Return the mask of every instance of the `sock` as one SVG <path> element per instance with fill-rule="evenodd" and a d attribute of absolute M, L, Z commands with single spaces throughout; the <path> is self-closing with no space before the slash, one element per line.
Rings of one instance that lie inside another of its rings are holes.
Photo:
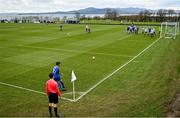
<path fill-rule="evenodd" d="M 65 88 L 64 83 L 61 81 L 62 88 Z"/>
<path fill-rule="evenodd" d="M 51 106 L 49 106 L 49 113 L 51 117 L 52 115 Z"/>
<path fill-rule="evenodd" d="M 55 107 L 54 110 L 56 116 L 58 116 L 57 111 L 57 107 Z"/>

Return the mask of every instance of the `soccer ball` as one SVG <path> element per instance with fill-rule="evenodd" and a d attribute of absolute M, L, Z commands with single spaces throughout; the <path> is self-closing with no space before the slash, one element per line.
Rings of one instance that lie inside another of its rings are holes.
<path fill-rule="evenodd" d="M 93 56 L 92 59 L 95 60 L 95 56 Z"/>

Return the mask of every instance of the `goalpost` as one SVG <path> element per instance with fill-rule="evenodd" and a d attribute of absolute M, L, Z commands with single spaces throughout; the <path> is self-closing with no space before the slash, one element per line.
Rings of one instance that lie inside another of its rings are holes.
<path fill-rule="evenodd" d="M 160 37 L 163 38 L 171 38 L 176 39 L 176 36 L 179 35 L 179 22 L 164 22 L 161 24 L 161 28 Z"/>

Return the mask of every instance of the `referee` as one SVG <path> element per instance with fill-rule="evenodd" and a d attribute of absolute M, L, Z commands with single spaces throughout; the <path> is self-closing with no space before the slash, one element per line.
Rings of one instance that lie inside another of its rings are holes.
<path fill-rule="evenodd" d="M 54 80 L 54 74 L 52 73 L 49 74 L 50 79 L 46 82 L 46 93 L 48 97 L 49 101 L 49 113 L 51 118 L 52 116 L 52 110 L 51 110 L 53 106 L 54 108 L 55 116 L 58 117 L 60 116 L 57 114 L 58 108 L 57 109 L 58 105 L 57 106 L 58 102 L 58 95 L 60 98 L 61 94 L 59 90 L 57 82 Z"/>

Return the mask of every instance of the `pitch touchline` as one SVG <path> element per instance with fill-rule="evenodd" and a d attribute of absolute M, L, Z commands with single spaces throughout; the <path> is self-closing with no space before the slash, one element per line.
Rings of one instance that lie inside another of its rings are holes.
<path fill-rule="evenodd" d="M 19 45 L 17 46 L 30 48 L 39 49 L 51 50 L 58 51 L 72 52 L 79 53 L 91 54 L 94 55 L 92 54 L 102 55 L 109 56 L 124 57 L 134 57 L 130 55 L 123 55 L 115 54 L 103 53 L 89 52 L 84 51 L 72 50 L 65 49 L 51 48 L 39 47 L 33 46 L 29 46 Z M 122 38 L 119 40 L 123 40 L 131 36 L 126 36 Z"/>
<path fill-rule="evenodd" d="M 2 82 L 0 82 L 1 85 L 10 86 L 8 87 L 18 88 L 19 89 L 28 91 L 40 94 L 45 95 L 46 95 L 46 93 L 38 91 L 31 89 L 26 88 L 14 85 Z M 75 101 L 74 100 L 63 97 L 61 97 L 61 99 L 66 100 L 71 102 Z"/>
<path fill-rule="evenodd" d="M 79 100 L 94 89 L 103 82 L 112 76 L 127 65 L 133 61 L 147 50 L 160 40 L 162 38 L 158 38 L 157 40 L 152 43 L 138 54 L 135 56 L 130 60 L 123 65 L 121 66 L 117 69 L 105 77 L 96 84 L 93 86 L 78 98 L 74 101 L 76 102 L 79 101 Z"/>

